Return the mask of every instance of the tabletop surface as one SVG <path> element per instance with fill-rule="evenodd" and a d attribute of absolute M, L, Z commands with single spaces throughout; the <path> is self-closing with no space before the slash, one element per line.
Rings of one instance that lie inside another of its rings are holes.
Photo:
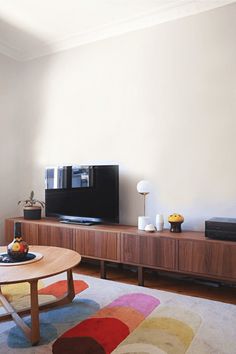
<path fill-rule="evenodd" d="M 20 282 L 27 281 L 31 281 L 52 276 L 61 273 L 70 269 L 77 265 L 81 260 L 81 256 L 75 251 L 68 249 L 56 247 L 46 246 L 29 246 L 29 252 L 34 252 L 41 253 L 44 257 L 33 263 L 19 265 L 5 266 L 0 266 L 0 284 L 7 284 Z M 0 253 L 6 252 L 6 247 L 0 247 Z"/>

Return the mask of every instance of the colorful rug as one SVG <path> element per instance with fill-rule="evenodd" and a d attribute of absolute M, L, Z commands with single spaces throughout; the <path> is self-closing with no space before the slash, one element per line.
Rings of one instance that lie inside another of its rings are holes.
<path fill-rule="evenodd" d="M 32 347 L 19 328 L 12 321 L 0 322 L 0 354 L 45 354 L 49 353 L 60 354 L 129 354 L 179 354 L 183 353 L 192 354 L 236 354 L 236 306 L 228 304 L 130 285 L 84 276 L 74 275 L 76 296 L 73 303 L 60 308 L 40 313 L 40 320 L 41 340 L 37 346 Z M 40 304 L 59 297 L 65 292 L 66 284 L 63 275 L 39 281 L 39 298 Z M 29 288 L 27 284 L 4 286 L 2 290 L 16 309 L 29 305 Z M 30 326 L 30 316 L 25 316 L 25 320 Z M 4 313 L 4 309 L 0 305 L 0 313 Z"/>

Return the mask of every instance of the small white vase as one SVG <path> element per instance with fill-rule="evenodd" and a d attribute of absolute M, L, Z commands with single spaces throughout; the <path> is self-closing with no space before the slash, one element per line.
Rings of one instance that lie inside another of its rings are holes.
<path fill-rule="evenodd" d="M 141 230 L 145 230 L 145 227 L 149 224 L 151 223 L 151 218 L 147 216 L 139 216 L 138 219 L 138 229 Z"/>
<path fill-rule="evenodd" d="M 156 230 L 159 231 L 163 231 L 164 223 L 164 219 L 162 214 L 157 214 L 156 217 Z"/>

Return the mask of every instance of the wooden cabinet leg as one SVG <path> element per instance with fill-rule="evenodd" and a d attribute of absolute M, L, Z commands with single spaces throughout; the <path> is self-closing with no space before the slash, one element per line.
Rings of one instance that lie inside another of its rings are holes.
<path fill-rule="evenodd" d="M 37 280 L 30 282 L 30 286 L 31 304 L 31 341 L 32 345 L 34 345 L 38 343 L 40 339 L 40 335 L 39 316 L 39 312 L 38 297 Z"/>
<path fill-rule="evenodd" d="M 123 264 L 121 263 L 116 264 L 118 265 L 118 270 L 121 271 L 123 270 Z"/>
<path fill-rule="evenodd" d="M 144 268 L 140 266 L 138 266 L 138 285 L 140 286 L 144 286 Z"/>
<path fill-rule="evenodd" d="M 101 260 L 100 263 L 100 276 L 102 279 L 106 279 L 106 265 L 105 261 Z"/>

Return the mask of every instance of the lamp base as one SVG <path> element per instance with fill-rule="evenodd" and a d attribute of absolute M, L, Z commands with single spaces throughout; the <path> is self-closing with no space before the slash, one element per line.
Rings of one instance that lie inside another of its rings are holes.
<path fill-rule="evenodd" d="M 141 230 L 145 230 L 146 225 L 150 224 L 151 222 L 151 218 L 147 216 L 139 216 L 138 219 L 138 229 Z"/>

